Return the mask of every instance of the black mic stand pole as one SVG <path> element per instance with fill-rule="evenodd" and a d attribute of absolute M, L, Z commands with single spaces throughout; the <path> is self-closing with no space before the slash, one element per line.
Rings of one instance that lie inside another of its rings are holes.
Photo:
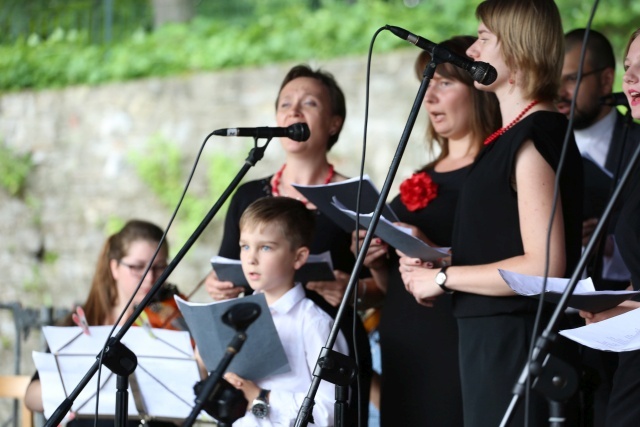
<path fill-rule="evenodd" d="M 615 204 L 640 157 L 640 145 L 638 145 L 621 177 L 619 182 L 608 203 L 601 218 L 594 231 L 546 327 L 536 342 L 531 359 L 527 361 L 516 384 L 513 389 L 513 396 L 499 427 L 506 427 L 512 418 L 520 396 L 525 392 L 527 379 L 530 373 L 538 377 L 533 383 L 533 388 L 542 391 L 547 397 L 551 396 L 552 401 L 559 402 L 569 397 L 573 392 L 569 386 L 571 381 L 566 375 L 565 368 L 572 369 L 569 365 L 554 358 L 549 354 L 551 345 L 558 336 L 554 331 L 568 304 L 568 301 L 580 278 L 590 255 L 594 249 L 612 211 Z M 551 374 L 545 366 L 550 363 L 553 365 Z"/>
<path fill-rule="evenodd" d="M 429 84 L 434 74 L 437 65 L 445 61 L 440 58 L 437 45 L 432 53 L 432 59 L 425 69 L 421 83 L 395 154 L 390 166 L 387 176 L 381 190 L 379 198 L 361 248 L 357 256 L 347 287 L 325 345 L 322 350 L 314 371 L 312 381 L 308 393 L 301 406 L 296 419 L 295 427 L 307 426 L 313 408 L 315 396 L 322 378 L 318 374 L 321 363 L 326 363 L 321 360 L 326 353 L 331 350 L 337 338 L 340 323 L 344 315 L 347 306 L 357 284 L 357 279 L 383 209 L 412 130 L 418 115 L 419 110 L 424 98 Z"/>
<path fill-rule="evenodd" d="M 158 278 L 150 290 L 116 334 L 108 340 L 102 359 L 106 360 L 113 359 L 116 352 L 122 351 L 122 347 L 126 348 L 121 342 L 122 338 L 130 328 L 138 317 L 147 306 L 182 259 L 200 236 L 251 167 L 263 158 L 264 152 L 271 139 L 262 146 L 258 145 L 257 138 L 254 138 L 254 145 L 240 170 L 180 250 Z M 59 425 L 65 416 L 70 410 L 75 400 L 98 370 L 100 365 L 100 354 L 98 354 L 96 362 L 91 366 L 79 383 L 58 407 L 47 421 L 44 427 L 55 427 Z M 121 360 L 113 360 L 114 365 L 131 366 L 131 360 L 119 361 Z M 117 413 L 116 420 L 123 419 Z"/>

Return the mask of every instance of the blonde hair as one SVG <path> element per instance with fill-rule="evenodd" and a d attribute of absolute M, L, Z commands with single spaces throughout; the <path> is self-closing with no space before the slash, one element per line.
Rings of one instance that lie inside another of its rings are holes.
<path fill-rule="evenodd" d="M 289 243 L 292 250 L 296 250 L 301 247 L 310 247 L 313 239 L 315 228 L 315 214 L 310 210 L 306 208 L 305 204 L 300 201 L 287 197 L 263 197 L 250 204 L 245 210 L 241 216 L 239 224 L 240 230 L 247 228 L 256 228 L 271 225 L 277 227 L 285 238 Z"/>
<path fill-rule="evenodd" d="M 639 35 L 640 37 L 640 28 L 638 28 L 631 35 L 626 47 L 624 55 L 624 58 L 628 57 L 627 56 L 632 43 Z"/>
<path fill-rule="evenodd" d="M 476 17 L 483 22 L 488 29 L 497 36 L 505 63 L 512 72 L 518 71 L 519 84 L 526 99 L 536 99 L 540 101 L 551 101 L 557 96 L 564 57 L 564 37 L 561 19 L 557 6 L 553 0 L 485 0 L 476 8 Z"/>

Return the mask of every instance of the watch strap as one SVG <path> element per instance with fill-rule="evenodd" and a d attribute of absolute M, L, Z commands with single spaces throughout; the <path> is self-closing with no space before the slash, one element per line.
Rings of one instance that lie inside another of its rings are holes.
<path fill-rule="evenodd" d="M 268 398 L 270 391 L 271 390 L 262 389 L 261 388 L 258 397 L 258 399 L 268 403 Z"/>
<path fill-rule="evenodd" d="M 436 284 L 446 293 L 451 295 L 454 291 L 449 288 L 445 286 L 447 276 L 446 275 L 446 270 L 450 267 L 447 265 L 443 267 L 442 267 L 438 274 L 438 275 L 442 274 L 445 278 L 445 280 L 441 281 L 436 280 Z"/>

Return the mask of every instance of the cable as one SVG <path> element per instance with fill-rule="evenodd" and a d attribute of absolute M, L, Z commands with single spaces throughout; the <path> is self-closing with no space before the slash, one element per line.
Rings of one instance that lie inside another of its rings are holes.
<path fill-rule="evenodd" d="M 359 178 L 356 199 L 356 207 L 355 212 L 356 216 L 355 227 L 355 252 L 357 257 L 360 251 L 359 242 L 360 218 L 360 207 L 362 183 L 364 178 L 364 172 L 366 153 L 370 91 L 370 80 L 372 52 L 375 41 L 380 32 L 384 31 L 386 27 L 380 27 L 374 34 L 370 43 L 367 59 L 365 91 L 365 108 L 363 132 L 362 157 L 361 157 Z M 356 365 L 359 371 L 358 356 L 358 350 L 355 337 L 356 333 L 357 312 L 358 286 L 355 286 L 353 293 L 353 305 L 355 308 L 353 314 L 353 324 L 354 350 L 356 361 Z M 362 399 L 360 375 L 357 375 L 357 387 L 359 400 Z M 361 402 L 358 402 L 358 425 L 362 426 Z M 374 371 L 371 365 L 371 370 Z"/>
<path fill-rule="evenodd" d="M 205 146 L 208 140 L 214 134 L 211 133 L 205 137 L 197 154 L 192 168 L 187 179 L 184 189 L 165 229 L 156 249 L 143 274 L 136 288 L 127 303 L 125 307 L 116 320 L 105 342 L 99 355 L 99 366 L 97 380 L 96 401 L 94 419 L 94 427 L 97 427 L 100 389 L 100 382 L 103 356 L 108 343 L 123 317 L 132 303 L 154 262 L 163 244 L 183 201 L 193 177 L 197 166 Z"/>
<path fill-rule="evenodd" d="M 569 119 L 564 139 L 561 153 L 555 177 L 553 203 L 548 227 L 547 238 L 545 253 L 545 263 L 543 283 L 533 327 L 528 357 L 528 363 L 532 363 L 533 352 L 537 341 L 538 330 L 540 325 L 549 270 L 550 258 L 551 235 L 553 224 L 553 220 L 556 212 L 559 193 L 560 178 L 564 165 L 566 153 L 573 130 L 573 125 L 575 113 L 576 101 L 583 74 L 584 59 L 586 55 L 587 41 L 595 14 L 600 0 L 595 0 L 586 26 L 580 55 L 576 86 L 575 86 L 571 103 Z M 531 377 L 529 374 L 527 378 L 525 396 L 525 427 L 527 427 L 529 418 L 528 414 L 530 401 L 530 397 L 529 393 L 531 385 Z"/>

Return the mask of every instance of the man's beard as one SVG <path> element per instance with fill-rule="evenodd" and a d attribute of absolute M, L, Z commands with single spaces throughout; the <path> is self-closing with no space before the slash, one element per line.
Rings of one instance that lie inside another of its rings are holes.
<path fill-rule="evenodd" d="M 597 118 L 601 111 L 601 106 L 597 103 L 591 105 L 584 109 L 579 109 L 576 105 L 573 125 L 574 129 L 581 130 L 589 127 L 594 124 Z"/>

